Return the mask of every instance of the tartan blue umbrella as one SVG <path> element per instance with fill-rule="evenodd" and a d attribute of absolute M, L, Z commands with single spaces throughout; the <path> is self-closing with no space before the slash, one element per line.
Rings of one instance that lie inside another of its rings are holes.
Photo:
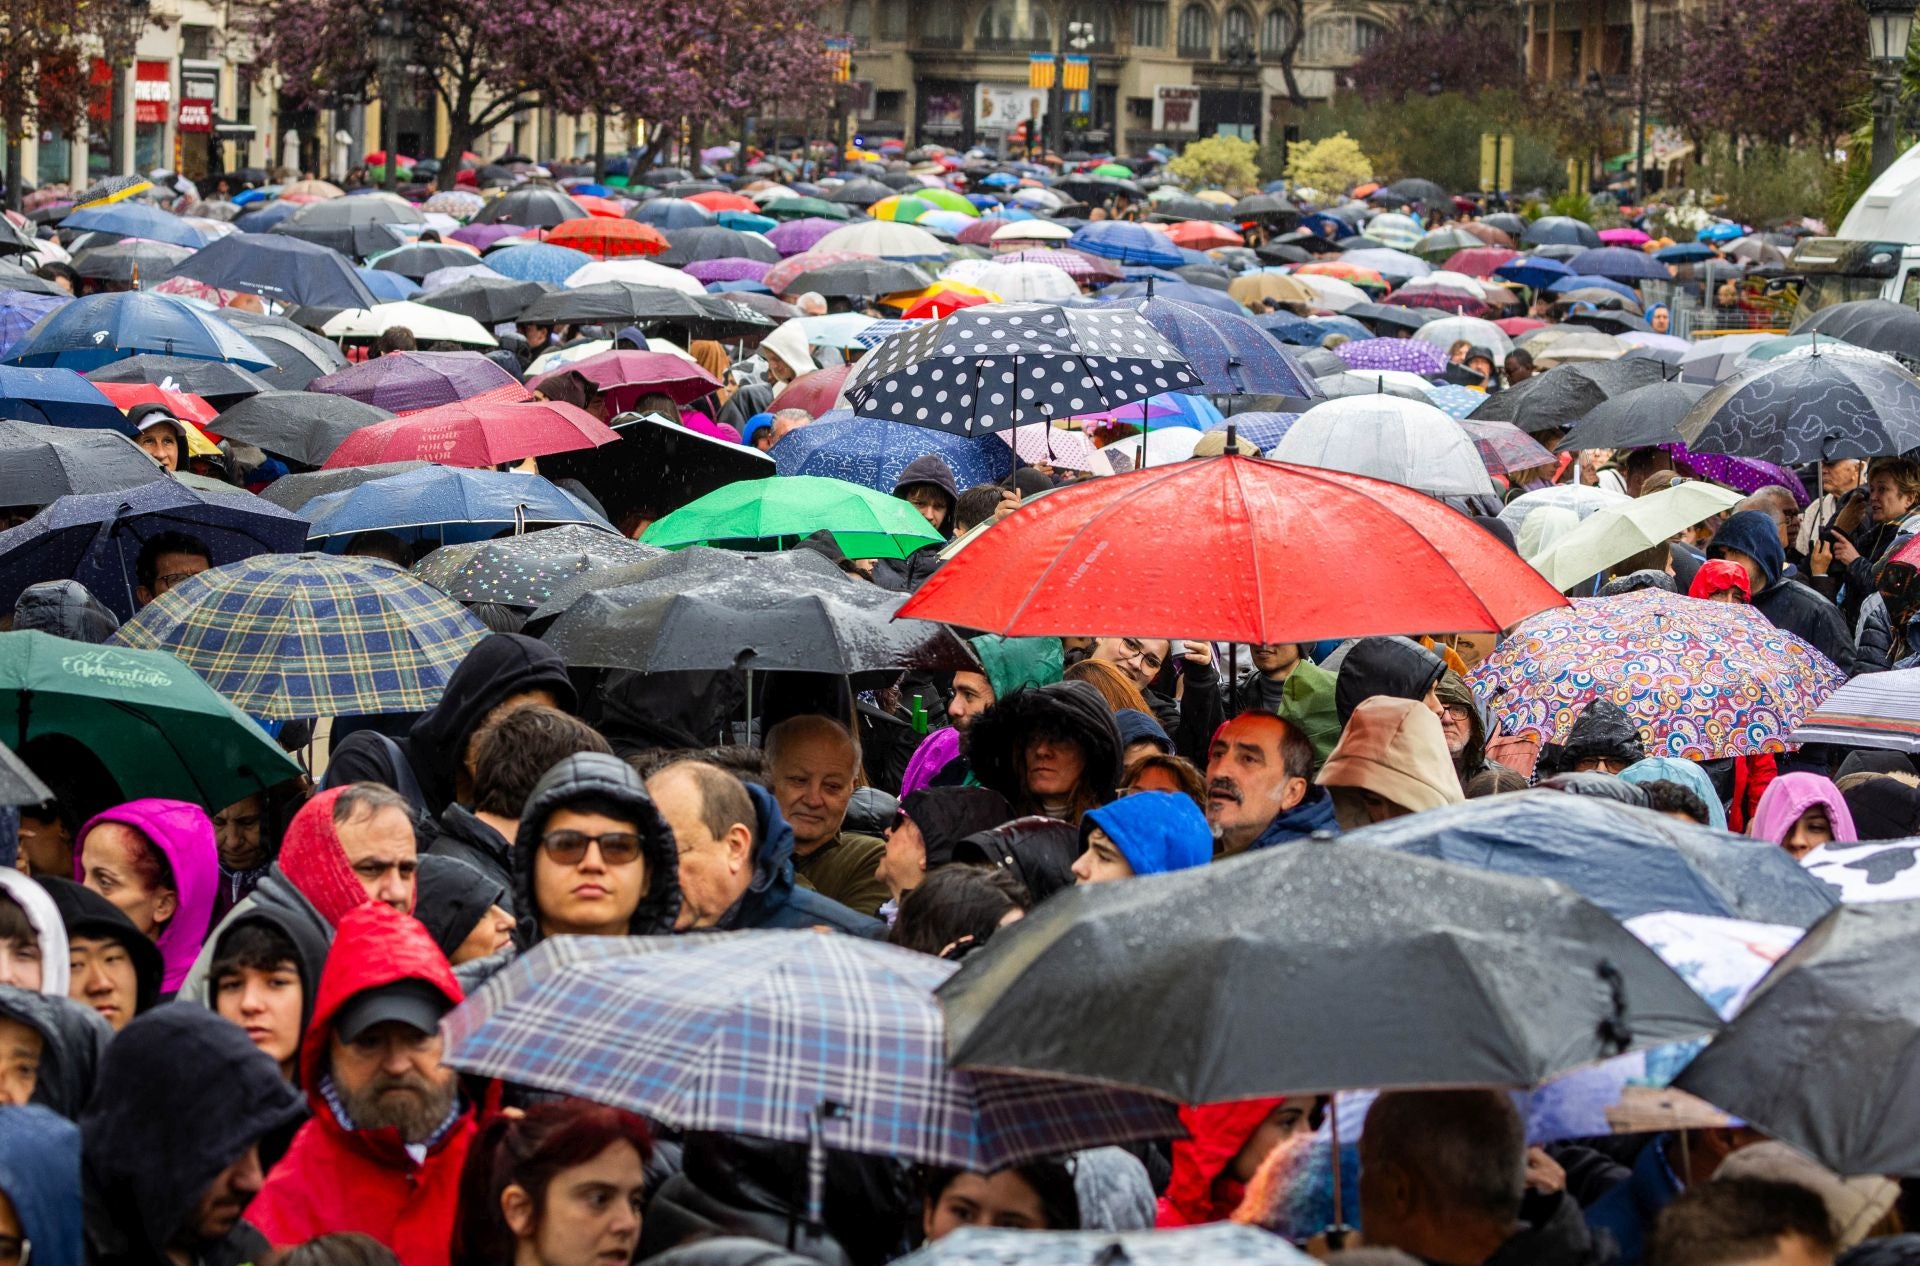
<path fill-rule="evenodd" d="M 583 252 L 547 243 L 530 243 L 525 245 L 496 248 L 483 257 L 486 265 L 502 275 L 516 280 L 544 282 L 557 286 L 563 284 L 568 276 L 593 261 L 592 257 Z"/>
<path fill-rule="evenodd" d="M 968 437 L 872 418 L 859 417 L 850 409 L 836 409 L 789 433 L 768 452 L 775 459 L 777 475 L 809 475 L 835 478 L 890 494 L 908 463 L 927 455 L 938 456 L 953 473 L 956 486 L 962 490 L 978 484 L 997 482 L 1011 473 L 1013 453 L 1008 446 L 990 436 Z"/>
<path fill-rule="evenodd" d="M 0 291 L 0 358 L 8 355 L 23 341 L 32 327 L 49 314 L 72 301 L 71 297 L 31 294 L 26 291 Z"/>
<path fill-rule="evenodd" d="M 303 553 L 263 555 L 209 570 L 177 584 L 122 626 L 113 640 L 128 647 L 164 650 L 180 659 L 243 712 L 268 720 L 421 712 L 438 701 L 448 678 L 487 630 L 467 610 L 432 585 L 383 559 Z"/>
<path fill-rule="evenodd" d="M 1254 443 L 1264 452 L 1275 448 L 1301 414 L 1293 412 L 1251 411 L 1227 416 L 1207 425 L 1207 430 L 1224 432 L 1231 427 L 1237 435 Z"/>
<path fill-rule="evenodd" d="M 809 931 L 759 931 L 686 937 L 550 937 L 500 971 L 443 1020 L 446 1063 L 464 1071 L 624 1107 L 682 1130 L 723 1132 L 799 1143 L 816 1137 L 826 1148 L 987 1172 L 1043 1156 L 1180 1133 L 1173 1105 L 1138 1093 L 1065 1080 L 951 1070 L 946 1060 L 946 1024 L 932 992 L 958 969 L 951 962 L 850 936 L 823 937 Z"/>
<path fill-rule="evenodd" d="M 45 318 L 8 359 L 10 363 L 32 367 L 64 367 L 83 373 L 136 354 L 151 353 L 194 359 L 222 360 L 256 370 L 274 369 L 274 361 L 220 318 L 183 302 L 147 292 L 100 293 L 76 300 Z"/>
<path fill-rule="evenodd" d="M 1188 359 L 1190 371 L 1198 375 L 1206 392 L 1213 394 L 1275 394 L 1319 398 L 1322 394 L 1307 371 L 1298 366 L 1276 341 L 1245 316 L 1227 316 L 1216 309 L 1178 298 L 1122 299 L 1122 304 L 1140 315 Z"/>
<path fill-rule="evenodd" d="M 611 527 L 571 496 L 537 475 L 435 466 L 429 466 L 313 498 L 300 512 L 311 521 L 310 539 L 327 540 L 329 553 L 344 550 L 352 534 L 376 530 L 391 531 L 404 538 L 453 543 L 486 539 L 506 529 L 574 522 Z"/>
<path fill-rule="evenodd" d="M 114 430 L 131 438 L 136 434 L 122 412 L 90 381 L 69 369 L 30 369 L 13 366 L 0 366 L 0 417 L 67 427 Z"/>
<path fill-rule="evenodd" d="M 99 207 L 75 211 L 60 221 L 63 229 L 98 233 L 125 238 L 142 238 L 195 249 L 205 246 L 209 240 L 205 234 L 178 216 L 141 202 L 124 201 Z"/>
<path fill-rule="evenodd" d="M 1069 247 L 1121 262 L 1175 268 L 1187 262 L 1179 248 L 1164 235 L 1142 225 L 1121 221 L 1102 221 L 1089 224 L 1075 231 L 1068 242 Z"/>
<path fill-rule="evenodd" d="M 263 553 L 283 553 L 302 549 L 308 532 L 305 520 L 259 498 L 222 494 L 202 494 L 173 479 L 164 478 L 121 491 L 63 496 L 27 522 L 0 534 L 0 608 L 10 609 L 27 586 L 47 580 L 77 579 L 124 621 L 135 612 L 136 559 L 145 541 L 161 533 L 178 530 L 207 545 L 216 566 Z"/>
<path fill-rule="evenodd" d="M 1573 271 L 1562 262 L 1539 256 L 1521 256 L 1504 263 L 1494 270 L 1496 277 L 1535 289 L 1543 288 L 1557 280 L 1571 275 Z"/>
<path fill-rule="evenodd" d="M 1574 273 L 1604 277 L 1615 281 L 1629 283 L 1645 279 L 1671 280 L 1672 275 L 1665 265 L 1644 252 L 1620 247 L 1605 247 L 1584 251 L 1567 262 Z"/>
<path fill-rule="evenodd" d="M 173 269 L 169 276 L 188 278 L 219 289 L 252 293 L 295 304 L 364 308 L 376 301 L 345 256 L 331 248 L 297 238 L 263 233 L 232 234 L 195 253 Z"/>

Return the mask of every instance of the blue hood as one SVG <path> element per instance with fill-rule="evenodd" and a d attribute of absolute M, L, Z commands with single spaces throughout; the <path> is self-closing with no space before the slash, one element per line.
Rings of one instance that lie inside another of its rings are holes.
<path fill-rule="evenodd" d="M 877 939 L 884 934 L 886 925 L 806 888 L 797 887 L 792 860 L 795 838 L 771 793 L 754 783 L 742 783 L 756 810 L 756 841 L 753 858 L 754 875 L 746 892 L 717 924 L 716 931 L 753 929 L 827 927 L 833 930 Z"/>
<path fill-rule="evenodd" d="M 1642 759 L 1624 769 L 1618 777 L 1640 785 L 1656 781 L 1669 781 L 1685 787 L 1701 797 L 1707 808 L 1710 819 L 1709 825 L 1716 829 L 1727 830 L 1725 810 L 1711 779 L 1698 764 L 1682 757 L 1655 756 Z"/>
<path fill-rule="evenodd" d="M 0 1107 L 0 1188 L 14 1208 L 30 1247 L 34 1266 L 80 1266 L 83 1258 L 81 1164 L 81 1136 L 77 1126 L 43 1107 L 30 1105 L 22 1107 Z"/>
<path fill-rule="evenodd" d="M 1320 831 L 1338 833 L 1340 829 L 1331 794 L 1324 786 L 1310 785 L 1307 796 L 1292 809 L 1277 816 L 1253 843 L 1248 851 L 1261 849 L 1303 838 Z"/>
<path fill-rule="evenodd" d="M 1201 866 L 1212 860 L 1212 830 L 1198 807 L 1186 794 L 1163 792 L 1140 792 L 1087 812 L 1081 832 L 1082 844 L 1095 825 L 1109 837 L 1128 862 L 1136 876 L 1158 874 Z"/>
<path fill-rule="evenodd" d="M 1724 550 L 1731 549 L 1754 559 L 1761 567 L 1766 583 L 1762 588 L 1770 588 L 1779 582 L 1785 566 L 1784 550 L 1779 540 L 1778 527 L 1770 515 L 1760 511 L 1742 511 L 1729 517 L 1713 537 L 1707 552 L 1709 558 L 1722 558 Z"/>

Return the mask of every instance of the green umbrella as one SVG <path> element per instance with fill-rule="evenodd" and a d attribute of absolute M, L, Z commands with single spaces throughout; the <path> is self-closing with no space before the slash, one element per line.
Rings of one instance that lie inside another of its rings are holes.
<path fill-rule="evenodd" d="M 1104 163 L 1091 169 L 1090 175 L 1126 179 L 1132 179 L 1135 174 L 1132 169 L 1118 163 Z"/>
<path fill-rule="evenodd" d="M 979 209 L 964 196 L 953 190 L 929 187 L 914 192 L 913 196 L 930 203 L 937 208 L 956 212 L 975 217 L 979 217 Z"/>
<path fill-rule="evenodd" d="M 43 733 L 72 735 L 100 758 L 128 798 L 160 797 L 196 801 L 213 811 L 302 773 L 288 755 L 258 726 L 171 654 L 78 642 L 35 631 L 0 633 L 0 732 L 16 747 Z"/>
<path fill-rule="evenodd" d="M 943 540 L 911 503 L 846 481 L 816 476 L 786 476 L 735 482 L 706 495 L 654 522 L 641 538 L 642 543 L 674 549 L 701 543 L 751 549 L 786 548 L 816 531 L 827 530 L 848 558 L 903 558 L 925 545 Z"/>
<path fill-rule="evenodd" d="M 771 200 L 762 207 L 762 213 L 777 220 L 787 220 L 812 217 L 844 220 L 849 218 L 850 210 L 845 204 L 833 203 L 817 197 L 790 197 Z"/>

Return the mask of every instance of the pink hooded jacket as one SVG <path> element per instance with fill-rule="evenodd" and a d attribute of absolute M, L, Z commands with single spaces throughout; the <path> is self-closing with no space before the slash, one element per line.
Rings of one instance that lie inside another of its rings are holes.
<path fill-rule="evenodd" d="M 81 827 L 74 855 L 74 880 L 85 882 L 85 841 L 96 825 L 105 822 L 117 823 L 139 832 L 166 856 L 176 886 L 177 908 L 155 939 L 163 961 L 162 993 L 172 995 L 187 976 L 206 938 L 219 883 L 219 863 L 214 829 L 205 811 L 198 805 L 167 799 L 140 799 L 98 813 Z"/>
<path fill-rule="evenodd" d="M 1771 781 L 1759 801 L 1747 834 L 1753 837 L 1783 843 L 1793 826 L 1807 810 L 1818 805 L 1826 808 L 1835 841 L 1853 841 L 1858 837 L 1850 812 L 1841 792 L 1830 779 L 1804 771 L 1779 775 Z"/>

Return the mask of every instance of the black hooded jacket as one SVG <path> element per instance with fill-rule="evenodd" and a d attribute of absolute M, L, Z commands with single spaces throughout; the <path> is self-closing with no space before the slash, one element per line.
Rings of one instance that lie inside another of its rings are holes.
<path fill-rule="evenodd" d="M 133 963 L 136 977 L 136 1012 L 143 1012 L 157 1004 L 163 977 L 163 962 L 158 949 L 151 939 L 141 933 L 128 917 L 103 896 L 72 880 L 46 876 L 36 881 L 48 892 L 60 914 L 70 945 L 74 938 L 105 939 L 114 941 L 124 949 Z"/>
<path fill-rule="evenodd" d="M 443 954 L 450 959 L 492 906 L 505 904 L 507 883 L 454 856 L 432 854 L 420 858 L 417 872 L 415 917 L 428 931 Z"/>
<path fill-rule="evenodd" d="M 459 804 L 450 804 L 439 816 L 437 834 L 421 859 L 423 871 L 428 857 L 457 860 L 497 883 L 503 891 L 510 892 L 512 887 L 512 845 L 494 828 Z M 510 912 L 515 911 L 510 897 L 505 897 L 502 905 Z"/>
<path fill-rule="evenodd" d="M 964 838 L 1000 825 L 1014 816 L 1003 795 L 984 787 L 924 787 L 905 797 L 901 807 L 919 830 L 924 844 L 928 870 L 953 862 L 955 848 Z"/>
<path fill-rule="evenodd" d="M 1761 567 L 1764 583 L 1751 594 L 1751 603 L 1773 626 L 1801 636 L 1841 668 L 1850 670 L 1855 660 L 1855 647 L 1845 619 L 1839 609 L 1809 586 L 1783 577 L 1786 560 L 1774 518 L 1761 511 L 1744 511 L 1730 516 L 1713 537 L 1707 552 L 1710 558 L 1722 558 L 1729 549 L 1753 559 Z"/>
<path fill-rule="evenodd" d="M 81 1119 L 89 1259 L 93 1266 L 166 1266 L 165 1247 L 177 1236 L 211 1181 L 265 1135 L 298 1118 L 304 1110 L 300 1093 L 284 1079 L 272 1058 L 253 1045 L 241 1028 L 201 1007 L 169 1004 L 132 1020 L 114 1040 L 103 1063 L 94 1095 Z M 264 1237 L 243 1221 L 220 1244 L 197 1246 L 202 1266 L 229 1266 L 257 1259 L 267 1246 Z"/>
<path fill-rule="evenodd" d="M 1347 652 L 1339 667 L 1335 690 L 1336 713 L 1343 729 L 1356 707 L 1367 698 L 1382 696 L 1420 701 L 1437 685 L 1446 667 L 1444 659 L 1410 639 L 1398 636 L 1369 636 L 1361 639 Z"/>
<path fill-rule="evenodd" d="M 914 592 L 936 571 L 943 561 L 940 556 L 943 542 L 928 543 L 901 560 L 877 559 L 873 571 L 873 582 L 881 587 L 899 592 Z M 943 538 L 951 539 L 953 528 L 953 516 L 959 493 L 953 472 L 939 456 L 929 454 L 915 459 L 905 467 L 893 490 L 893 496 L 902 497 L 908 488 L 917 485 L 930 486 L 940 491 L 946 498 L 947 512 L 939 531 Z"/>
<path fill-rule="evenodd" d="M 1541 755 L 1538 772 L 1543 776 L 1572 771 L 1581 759 L 1606 758 L 1629 766 L 1647 755 L 1639 728 L 1631 715 L 1609 700 L 1596 698 L 1586 706 L 1574 720 L 1564 744 L 1546 746 Z"/>
<path fill-rule="evenodd" d="M 120 619 L 77 580 L 60 580 L 33 584 L 22 592 L 14 611 L 13 629 L 17 631 L 38 630 L 74 640 L 97 644 L 106 642 L 119 629 Z"/>
<path fill-rule="evenodd" d="M 588 752 L 572 755 L 553 768 L 536 785 L 524 807 L 513 852 L 512 892 L 518 917 L 521 949 L 529 948 L 543 939 L 534 892 L 533 867 L 548 820 L 555 811 L 589 799 L 617 808 L 618 815 L 633 823 L 641 839 L 641 848 L 648 873 L 648 887 L 629 919 L 629 935 L 671 935 L 682 904 L 678 878 L 678 850 L 672 831 L 646 791 L 643 781 L 628 763 L 605 753 Z"/>
<path fill-rule="evenodd" d="M 1083 779 L 1098 805 L 1112 800 L 1123 770 L 1121 739 L 1109 705 L 1094 687 L 1081 681 L 1063 681 L 1044 686 L 1019 690 L 997 701 L 977 717 L 965 743 L 978 782 L 1000 793 L 1016 811 L 1035 812 L 1040 808 L 1026 789 L 1024 755 L 1031 740 L 1040 735 L 1071 739 L 1081 746 L 1085 760 Z"/>
<path fill-rule="evenodd" d="M 1044 816 L 1027 816 L 969 836 L 953 847 L 953 862 L 988 865 L 1008 871 L 1023 884 L 1036 904 L 1076 882 L 1071 868 L 1081 849 L 1080 830 L 1072 824 Z"/>
<path fill-rule="evenodd" d="M 43 1051 L 31 1101 L 69 1119 L 78 1119 L 94 1088 L 101 1060 L 114 1034 L 108 1022 L 87 1005 L 67 998 L 26 991 L 10 985 L 0 985 L 0 1015 L 27 1025 L 41 1035 Z"/>
<path fill-rule="evenodd" d="M 422 812 L 435 817 L 454 801 L 460 766 L 473 733 L 492 710 L 508 698 L 536 690 L 548 690 L 565 711 L 575 710 L 575 690 L 561 657 L 547 644 L 520 634 L 493 633 L 476 644 L 449 679 L 439 703 L 416 720 L 405 738 L 394 741 L 423 797 Z M 394 768 L 387 745 L 374 733 L 359 730 L 333 750 L 325 781 L 328 788 L 356 781 L 374 781 L 401 790 L 402 775 Z"/>

